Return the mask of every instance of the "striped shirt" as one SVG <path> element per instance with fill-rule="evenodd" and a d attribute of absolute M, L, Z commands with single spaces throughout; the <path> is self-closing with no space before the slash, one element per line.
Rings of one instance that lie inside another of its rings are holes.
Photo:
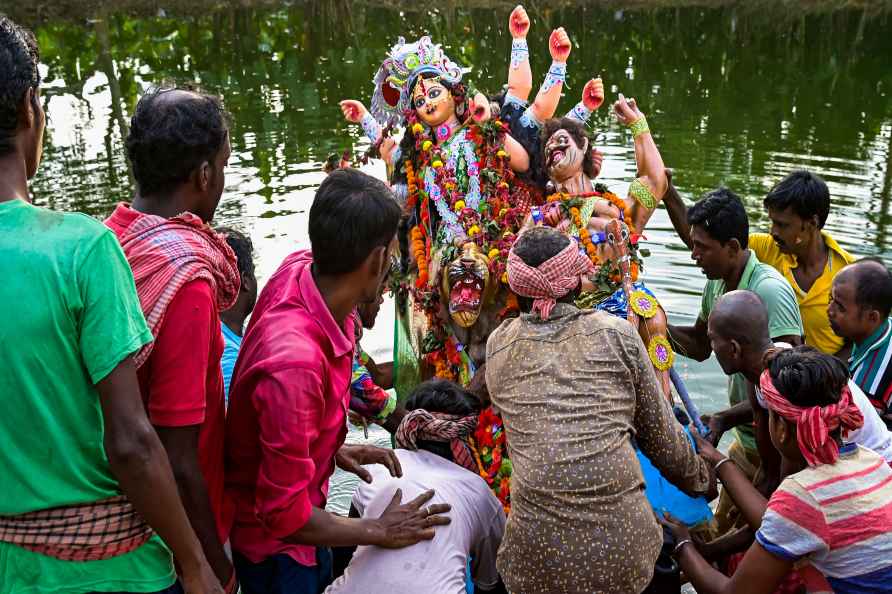
<path fill-rule="evenodd" d="M 813 593 L 833 592 L 837 594 L 872 593 L 892 593 L 892 469 L 876 452 L 849 443 L 841 448 L 837 463 L 811 467 L 786 478 L 770 499 L 756 539 L 769 552 L 784 559 L 811 563 L 823 577 L 818 580 L 808 579 L 808 592 Z"/>
<path fill-rule="evenodd" d="M 892 320 L 887 319 L 886 323 L 882 325 L 866 340 L 862 343 L 855 345 L 849 361 L 849 368 L 853 379 L 861 388 L 881 415 L 892 415 Z"/>

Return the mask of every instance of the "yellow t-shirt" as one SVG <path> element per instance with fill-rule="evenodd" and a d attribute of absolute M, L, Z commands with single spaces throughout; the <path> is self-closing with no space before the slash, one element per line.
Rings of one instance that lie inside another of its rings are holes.
<path fill-rule="evenodd" d="M 795 255 L 782 253 L 770 234 L 762 233 L 754 233 L 749 236 L 749 248 L 755 252 L 759 260 L 774 267 L 785 277 L 792 287 L 798 301 L 805 334 L 805 343 L 827 354 L 835 354 L 844 344 L 844 339 L 836 335 L 830 327 L 827 313 L 833 277 L 845 266 L 856 259 L 837 244 L 829 233 L 822 231 L 822 236 L 830 252 L 824 271 L 816 280 L 807 293 L 799 287 L 793 275 L 793 269 L 797 267 L 797 260 Z"/>

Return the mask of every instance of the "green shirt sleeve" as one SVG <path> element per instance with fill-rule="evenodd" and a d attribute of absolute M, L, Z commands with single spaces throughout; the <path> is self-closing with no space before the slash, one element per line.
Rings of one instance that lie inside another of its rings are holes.
<path fill-rule="evenodd" d="M 720 285 L 722 281 L 712 280 L 708 280 L 704 288 L 701 300 L 701 306 L 699 315 L 699 319 L 705 322 L 707 322 L 712 309 L 719 296 L 716 292 L 720 291 Z"/>
<path fill-rule="evenodd" d="M 765 304 L 768 313 L 769 333 L 772 339 L 783 336 L 802 336 L 804 332 L 798 302 L 792 288 L 785 279 L 769 277 L 762 280 L 754 291 L 758 294 Z"/>
<path fill-rule="evenodd" d="M 79 344 L 84 365 L 93 383 L 99 383 L 124 359 L 152 340 L 152 336 L 146 324 L 138 299 L 131 269 L 113 233 L 107 230 L 101 234 L 76 265 L 78 285 L 82 306 L 79 324 Z"/>

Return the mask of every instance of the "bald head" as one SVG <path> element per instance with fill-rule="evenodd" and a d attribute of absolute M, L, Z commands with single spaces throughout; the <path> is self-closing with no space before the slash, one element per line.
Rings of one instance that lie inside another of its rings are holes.
<path fill-rule="evenodd" d="M 746 290 L 735 290 L 725 294 L 717 300 L 709 317 L 708 324 L 709 332 L 730 340 L 735 340 L 744 348 L 759 348 L 771 344 L 767 310 L 762 300 L 756 293 Z"/>
<path fill-rule="evenodd" d="M 882 318 L 888 318 L 892 305 L 892 273 L 880 260 L 873 258 L 865 258 L 843 268 L 834 280 L 834 284 L 849 284 L 853 287 L 855 303 L 863 310 L 877 310 Z"/>

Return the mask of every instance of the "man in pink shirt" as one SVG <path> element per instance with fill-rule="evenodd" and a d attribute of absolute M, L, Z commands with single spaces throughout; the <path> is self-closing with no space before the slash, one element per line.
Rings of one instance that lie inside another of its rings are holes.
<path fill-rule="evenodd" d="M 370 481 L 370 474 L 359 467 L 363 464 L 383 463 L 395 477 L 402 474 L 394 452 L 372 446 L 344 446 L 355 336 L 354 308 L 374 300 L 389 269 L 400 210 L 388 188 L 380 181 L 351 168 L 332 173 L 320 186 L 309 214 L 309 231 L 312 251 L 299 251 L 288 256 L 263 289 L 248 328 L 232 379 L 226 437 L 226 492 L 236 503 L 236 520 L 231 536 L 235 566 L 244 593 L 322 592 L 331 580 L 331 546 L 372 545 L 398 548 L 433 538 L 434 526 L 448 524 L 448 505 L 421 506 L 433 496 L 432 490 L 402 506 L 400 492 L 378 519 L 348 519 L 324 512 L 330 476 L 335 464 Z"/>

